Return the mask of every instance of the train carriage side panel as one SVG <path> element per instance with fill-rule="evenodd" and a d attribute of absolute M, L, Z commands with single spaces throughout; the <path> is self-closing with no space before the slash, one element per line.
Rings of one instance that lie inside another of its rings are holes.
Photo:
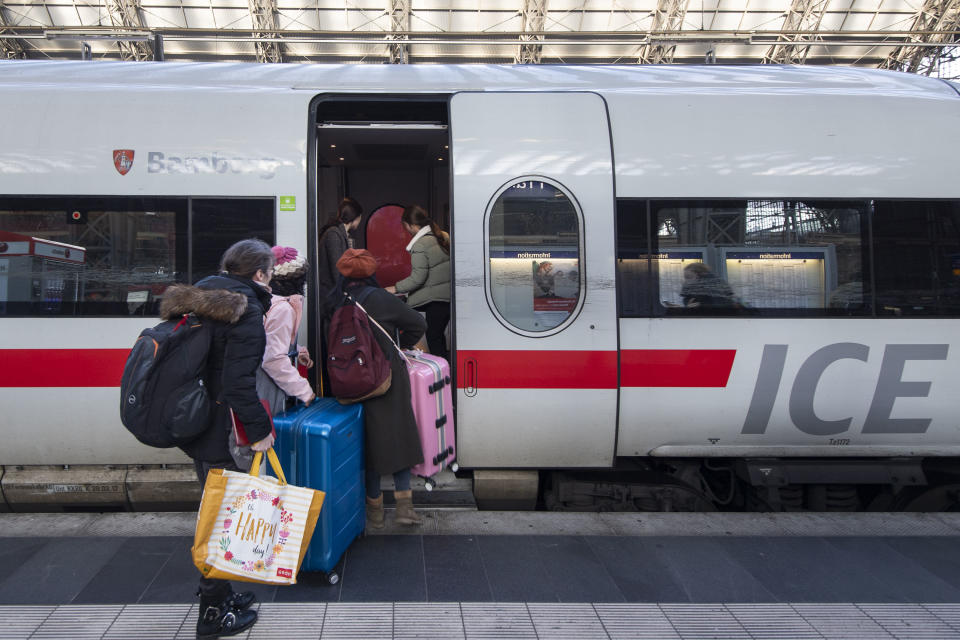
<path fill-rule="evenodd" d="M 960 455 L 959 401 L 954 389 L 960 373 L 960 320 L 946 318 L 842 317 L 759 317 L 762 313 L 717 318 L 664 316 L 665 284 L 659 292 L 651 279 L 653 311 L 620 318 L 622 364 L 618 456 L 885 456 Z M 952 88 L 938 81 L 898 83 L 902 76 L 888 75 L 890 84 L 776 91 L 618 92 L 608 96 L 614 140 L 618 201 L 689 201 L 835 199 L 870 202 L 875 199 L 960 199 L 960 188 L 950 174 L 953 150 L 960 146 L 960 100 Z M 680 257 L 663 252 L 653 258 L 663 260 Z M 936 123 L 936 140 L 932 142 L 929 123 Z M 655 210 L 652 234 L 657 235 L 659 223 Z M 713 245 L 698 249 L 722 252 Z"/>
<path fill-rule="evenodd" d="M 273 90 L 206 89 L 193 86 L 155 87 L 89 83 L 73 86 L 66 81 L 61 84 L 5 83 L 0 86 L 0 99 L 16 117 L 0 123 L 0 210 L 8 196 L 190 196 L 276 198 L 276 236 L 279 241 L 306 251 L 306 190 L 305 159 L 307 108 L 312 94 Z M 7 317 L 0 317 L 0 402 L 3 409 L 4 445 L 0 451 L 0 464 L 117 464 L 186 461 L 180 452 L 151 449 L 140 444 L 120 425 L 118 387 L 125 356 L 141 329 L 156 323 L 152 317 Z"/>

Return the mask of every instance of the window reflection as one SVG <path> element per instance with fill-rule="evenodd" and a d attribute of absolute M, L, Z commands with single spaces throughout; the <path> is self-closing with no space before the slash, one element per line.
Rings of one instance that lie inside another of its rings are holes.
<path fill-rule="evenodd" d="M 490 289 L 492 300 L 501 317 L 516 328 L 532 332 L 548 331 L 564 323 L 576 309 L 581 294 L 580 227 L 579 216 L 570 198 L 558 187 L 539 179 L 515 182 L 496 200 L 489 215 Z"/>
<path fill-rule="evenodd" d="M 272 244 L 274 199 L 222 199 L 91 197 L 0 199 L 0 315 L 40 316 L 57 315 L 157 315 L 161 295 L 171 283 L 192 281 L 217 269 L 208 257 L 221 254 L 235 240 L 257 236 Z M 193 239 L 191 248 L 189 210 L 193 206 Z M 192 249 L 194 266 L 187 261 Z"/>
<path fill-rule="evenodd" d="M 648 268 L 656 297 L 649 314 L 686 315 L 867 315 L 871 312 L 867 281 L 863 277 L 865 260 L 868 256 L 864 248 L 870 202 L 795 200 L 727 200 L 719 201 L 649 201 L 650 249 L 631 252 L 620 239 L 618 250 L 622 300 L 632 298 L 627 289 L 639 286 L 639 275 Z M 636 229 L 637 204 L 618 204 L 618 228 Z M 623 306 L 623 314 L 643 315 L 642 309 Z"/>

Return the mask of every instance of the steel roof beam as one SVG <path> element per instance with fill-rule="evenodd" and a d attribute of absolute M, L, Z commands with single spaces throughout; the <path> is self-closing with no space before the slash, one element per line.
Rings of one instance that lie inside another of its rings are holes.
<path fill-rule="evenodd" d="M 25 50 L 19 40 L 11 38 L 2 38 L 0 41 L 0 58 L 13 59 L 26 58 Z M 4 14 L 4 3 L 0 0 L 0 35 L 8 33 L 7 28 L 9 24 Z"/>
<path fill-rule="evenodd" d="M 819 40 L 820 36 L 815 33 L 805 34 L 798 34 L 797 31 L 817 32 L 829 3 L 828 0 L 792 0 L 791 5 L 786 13 L 782 33 L 778 38 L 779 42 L 768 49 L 762 59 L 762 63 L 785 64 L 802 64 L 806 62 L 813 42 Z"/>
<path fill-rule="evenodd" d="M 520 36 L 521 44 L 517 46 L 514 62 L 518 64 L 537 64 L 541 63 L 544 37 L 541 33 L 544 27 L 547 13 L 547 0 L 523 0 L 523 5 L 520 10 L 523 32 Z"/>
<path fill-rule="evenodd" d="M 387 39 L 392 42 L 388 46 L 389 63 L 394 64 L 407 64 L 409 60 L 409 46 L 407 42 L 409 38 L 406 33 L 410 31 L 411 19 L 411 0 L 389 0 L 387 11 L 390 18 L 391 32 Z"/>
<path fill-rule="evenodd" d="M 652 14 L 652 22 L 649 33 L 653 35 L 663 32 L 674 32 L 681 31 L 686 14 L 688 0 L 658 0 L 657 7 Z M 642 46 L 638 55 L 638 62 L 644 64 L 668 64 L 673 62 L 677 44 L 659 43 L 650 43 Z"/>
<path fill-rule="evenodd" d="M 139 0 L 106 0 L 105 4 L 112 26 L 124 29 L 146 30 L 141 17 L 141 8 Z M 153 59 L 154 55 L 153 48 L 146 42 L 118 41 L 117 46 L 120 51 L 122 60 L 144 61 Z"/>
<path fill-rule="evenodd" d="M 279 28 L 277 19 L 278 9 L 276 0 L 248 0 L 255 38 L 269 37 L 269 34 L 277 32 Z M 273 41 L 258 40 L 255 45 L 257 61 L 264 63 L 282 63 L 281 43 Z"/>
<path fill-rule="evenodd" d="M 960 42 L 956 33 L 948 33 L 960 30 L 960 0 L 925 0 L 921 8 L 915 16 L 912 31 L 916 33 L 916 44 L 902 46 L 892 51 L 879 68 L 885 68 L 929 75 L 939 66 L 941 59 L 947 52 L 947 47 L 930 48 L 920 45 L 925 44 Z"/>

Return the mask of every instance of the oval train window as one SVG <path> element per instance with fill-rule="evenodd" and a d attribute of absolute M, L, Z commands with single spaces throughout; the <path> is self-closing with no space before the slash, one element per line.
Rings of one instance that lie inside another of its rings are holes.
<path fill-rule="evenodd" d="M 493 203 L 488 215 L 489 295 L 496 312 L 505 323 L 523 333 L 536 334 L 559 331 L 579 308 L 583 289 L 581 264 L 582 218 L 574 200 L 558 185 L 541 177 L 514 181 L 502 190 Z"/>

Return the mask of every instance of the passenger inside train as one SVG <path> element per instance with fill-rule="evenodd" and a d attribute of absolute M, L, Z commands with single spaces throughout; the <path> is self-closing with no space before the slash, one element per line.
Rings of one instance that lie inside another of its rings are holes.
<path fill-rule="evenodd" d="M 425 315 L 427 326 L 427 341 L 430 353 L 448 359 L 448 353 L 445 340 L 445 331 L 450 318 L 451 281 L 450 272 L 450 245 L 449 235 L 441 229 L 437 223 L 431 220 L 424 208 L 417 205 L 405 207 L 401 219 L 402 227 L 412 238 L 405 248 L 410 253 L 411 275 L 392 286 L 385 287 L 388 292 L 406 296 L 407 304 Z"/>

